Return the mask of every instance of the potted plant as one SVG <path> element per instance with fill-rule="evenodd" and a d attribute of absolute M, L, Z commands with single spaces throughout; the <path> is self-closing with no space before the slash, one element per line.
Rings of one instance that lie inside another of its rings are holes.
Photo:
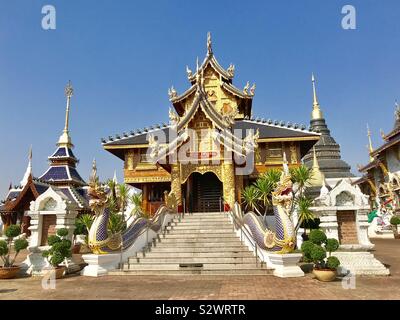
<path fill-rule="evenodd" d="M 340 262 L 338 258 L 330 254 L 335 251 L 339 248 L 339 242 L 335 239 L 332 238 L 328 239 L 325 234 L 322 230 L 315 229 L 310 232 L 308 241 L 303 242 L 301 249 L 304 254 L 304 260 L 307 262 L 314 262 L 313 273 L 318 280 L 326 282 L 333 281 L 336 277 L 336 271 L 340 264 Z"/>
<path fill-rule="evenodd" d="M 43 252 L 43 257 L 45 257 L 49 263 L 55 270 L 56 279 L 62 278 L 65 271 L 65 266 L 60 266 L 61 263 L 65 261 L 66 258 L 70 258 L 72 255 L 71 245 L 71 241 L 65 238 L 68 234 L 68 230 L 65 228 L 57 230 L 57 235 L 52 235 L 48 237 L 48 243 L 51 247 L 50 249 Z"/>
<path fill-rule="evenodd" d="M 400 239 L 400 216 L 392 216 L 390 220 L 390 224 L 391 224 L 395 239 Z"/>
<path fill-rule="evenodd" d="M 21 230 L 20 226 L 16 225 L 10 225 L 5 232 L 6 240 L 0 240 L 0 255 L 3 265 L 0 269 L 0 279 L 10 279 L 14 278 L 18 273 L 20 269 L 20 266 L 16 266 L 14 265 L 16 258 L 20 251 L 28 247 L 28 241 L 24 238 L 13 240 L 13 239 L 21 234 Z M 12 244 L 14 244 L 14 251 L 15 253 L 13 258 L 10 258 L 12 248 Z"/>

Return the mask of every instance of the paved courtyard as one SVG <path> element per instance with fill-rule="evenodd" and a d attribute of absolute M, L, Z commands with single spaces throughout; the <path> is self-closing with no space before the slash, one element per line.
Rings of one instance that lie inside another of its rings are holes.
<path fill-rule="evenodd" d="M 357 277 L 355 284 L 356 289 L 343 289 L 341 280 L 330 283 L 322 283 L 316 280 L 309 274 L 302 278 L 283 279 L 272 276 L 205 276 L 196 275 L 192 276 L 107 276 L 99 278 L 93 278 L 78 276 L 70 276 L 57 281 L 55 289 L 42 289 L 40 277 L 21 278 L 13 280 L 0 280 L 0 299 L 123 299 L 268 299 L 345 299 L 400 299 L 400 240 L 373 240 L 376 245 L 375 256 L 390 268 L 392 276 L 386 277 Z"/>

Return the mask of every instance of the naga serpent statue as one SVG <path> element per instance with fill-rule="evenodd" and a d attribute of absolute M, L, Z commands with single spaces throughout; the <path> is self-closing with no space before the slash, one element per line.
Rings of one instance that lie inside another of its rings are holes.
<path fill-rule="evenodd" d="M 275 220 L 275 231 L 270 230 L 261 219 L 261 217 L 252 212 L 245 214 L 243 218 L 244 224 L 246 224 L 249 228 L 253 238 L 259 247 L 265 250 L 283 254 L 292 252 L 294 249 L 296 244 L 295 231 L 294 226 L 289 216 L 289 212 L 293 201 L 291 176 L 287 165 L 284 160 L 284 169 L 282 172 L 280 179 L 275 190 L 272 194 L 272 201 Z"/>
<path fill-rule="evenodd" d="M 125 231 L 113 234 L 110 234 L 108 227 L 110 215 L 110 210 L 107 205 L 109 195 L 99 184 L 97 179 L 93 179 L 90 184 L 88 193 L 90 198 L 89 205 L 95 214 L 95 218 L 89 231 L 88 240 L 89 247 L 94 254 L 104 254 L 123 251 L 129 248 L 142 233 L 148 228 L 152 229 L 153 231 L 158 232 L 162 225 L 166 214 L 170 213 L 170 209 L 162 205 L 152 219 L 148 219 L 141 217 L 137 218 Z"/>

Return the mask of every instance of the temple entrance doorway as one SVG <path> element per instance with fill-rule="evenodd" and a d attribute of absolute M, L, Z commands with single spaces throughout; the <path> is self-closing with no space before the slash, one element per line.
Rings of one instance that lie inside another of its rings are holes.
<path fill-rule="evenodd" d="M 203 174 L 197 172 L 193 172 L 190 176 L 187 181 L 184 185 L 185 191 L 185 195 L 186 211 L 191 212 L 215 212 L 220 211 L 220 199 L 223 194 L 223 187 L 222 183 L 215 174 L 211 172 L 207 172 Z"/>

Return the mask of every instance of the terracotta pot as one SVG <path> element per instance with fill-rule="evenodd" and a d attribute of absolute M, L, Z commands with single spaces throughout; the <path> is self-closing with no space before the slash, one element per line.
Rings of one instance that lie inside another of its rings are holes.
<path fill-rule="evenodd" d="M 11 267 L 0 267 L 0 279 L 12 279 L 16 277 L 20 270 L 20 266 L 13 266 Z"/>
<path fill-rule="evenodd" d="M 330 282 L 336 279 L 336 270 L 326 269 L 313 269 L 313 273 L 319 281 L 328 282 Z"/>
<path fill-rule="evenodd" d="M 81 244 L 75 244 L 72 248 L 72 253 L 75 254 L 79 254 L 81 248 Z"/>
<path fill-rule="evenodd" d="M 50 277 L 51 274 L 55 272 L 55 279 L 58 279 L 63 278 L 64 273 L 66 269 L 66 267 L 64 266 L 59 266 L 59 267 L 48 269 L 44 272 L 44 275 Z"/>

